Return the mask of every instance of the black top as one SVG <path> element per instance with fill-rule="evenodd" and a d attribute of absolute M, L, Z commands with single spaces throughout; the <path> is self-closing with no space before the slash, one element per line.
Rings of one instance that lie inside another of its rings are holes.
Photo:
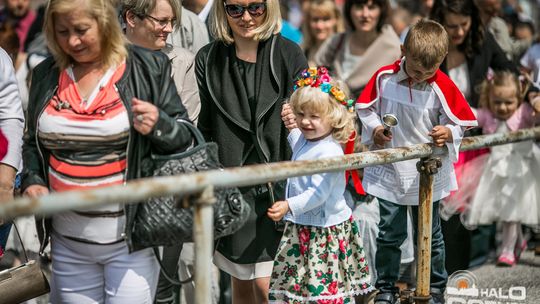
<path fill-rule="evenodd" d="M 282 103 L 293 93 L 293 81 L 303 69 L 307 68 L 307 61 L 298 45 L 277 34 L 267 40 L 259 42 L 256 63 L 246 63 L 237 58 L 234 44 L 228 45 L 220 41 L 214 41 L 202 48 L 196 56 L 196 73 L 201 101 L 201 112 L 198 123 L 198 127 L 208 141 L 213 141 L 218 144 L 220 161 L 225 167 L 238 166 L 249 164 L 290 160 L 291 152 L 287 139 L 288 133 L 281 119 Z M 220 239 L 217 250 L 232 262 L 242 264 L 270 261 L 274 258 L 282 233 L 276 230 L 274 222 L 266 216 L 267 209 L 271 203 L 269 193 L 265 185 L 241 188 L 244 198 L 250 205 L 252 212 L 246 224 L 235 234 Z M 279 200 L 284 199 L 283 187 L 275 186 L 275 199 Z"/>
<path fill-rule="evenodd" d="M 480 85 L 485 78 L 489 68 L 496 70 L 508 70 L 514 73 L 518 74 L 519 72 L 515 64 L 509 60 L 492 35 L 492 34 L 486 31 L 483 45 L 479 53 L 474 54 L 474 56 L 467 59 L 467 64 L 469 72 L 469 82 L 471 90 L 471 95 L 468 101 L 471 106 L 476 108 L 478 104 L 480 89 Z M 441 70 L 445 73 L 448 73 L 448 71 L 445 60 L 441 66 Z"/>

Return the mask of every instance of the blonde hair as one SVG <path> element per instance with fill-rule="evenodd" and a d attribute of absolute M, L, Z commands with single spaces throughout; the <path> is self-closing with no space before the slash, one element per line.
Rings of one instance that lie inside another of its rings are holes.
<path fill-rule="evenodd" d="M 234 40 L 231 29 L 229 25 L 224 5 L 226 0 L 215 0 L 209 17 L 210 19 L 210 30 L 211 34 L 215 39 L 223 42 L 226 44 L 232 44 Z M 272 35 L 277 34 L 281 31 L 281 14 L 278 0 L 266 0 L 266 13 L 262 16 L 263 20 L 260 26 L 253 31 L 255 32 L 254 39 L 256 41 L 263 41 L 269 39 Z"/>
<path fill-rule="evenodd" d="M 56 41 L 55 22 L 55 15 L 62 14 L 68 14 L 79 8 L 83 8 L 86 14 L 97 21 L 98 29 L 101 39 L 101 59 L 105 68 L 121 63 L 127 56 L 126 39 L 124 36 L 117 18 L 116 11 L 112 0 L 50 0 L 45 13 L 44 26 L 45 35 L 49 49 L 55 58 L 56 62 L 60 69 L 64 69 L 71 65 L 75 61 L 66 53 L 65 53 Z"/>
<path fill-rule="evenodd" d="M 341 143 L 346 143 L 355 129 L 355 114 L 348 111 L 346 107 L 338 102 L 336 99 L 329 94 L 324 92 L 318 87 L 305 86 L 297 89 L 290 97 L 289 103 L 292 109 L 295 114 L 307 110 L 317 113 L 333 128 L 332 135 L 334 139 Z M 338 87 L 343 88 L 343 85 L 337 85 Z M 337 84 L 332 83 L 333 86 Z"/>
<path fill-rule="evenodd" d="M 308 50 L 313 47 L 316 43 L 315 39 L 313 36 L 310 25 L 310 20 L 313 13 L 319 13 L 323 15 L 330 16 L 336 20 L 336 24 L 334 28 L 334 33 L 340 33 L 345 31 L 344 20 L 341 13 L 334 0 L 312 0 L 305 5 L 304 10 L 304 18 L 305 22 L 303 22 L 302 27 L 302 31 L 304 35 L 303 39 L 303 49 Z"/>
<path fill-rule="evenodd" d="M 435 21 L 427 20 L 421 20 L 412 26 L 407 35 L 404 42 L 405 56 L 409 59 L 419 62 L 423 68 L 430 69 L 436 66 L 442 62 L 448 53 L 448 46 L 449 42 L 448 35 L 444 27 Z"/>
<path fill-rule="evenodd" d="M 485 79 L 480 86 L 479 107 L 487 109 L 491 109 L 491 97 L 490 99 L 491 92 L 494 87 L 514 86 L 516 90 L 516 96 L 518 100 L 518 106 L 522 101 L 527 89 L 523 90 L 522 86 L 517 76 L 511 72 L 507 71 L 496 71 L 489 79 Z"/>

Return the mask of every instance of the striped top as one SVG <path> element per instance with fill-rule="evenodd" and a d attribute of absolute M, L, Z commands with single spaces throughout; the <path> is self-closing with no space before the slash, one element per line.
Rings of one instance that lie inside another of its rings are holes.
<path fill-rule="evenodd" d="M 126 155 L 130 126 L 127 111 L 114 85 L 122 76 L 125 70 L 125 63 L 107 71 L 86 101 L 81 97 L 71 68 L 64 70 L 60 76 L 58 90 L 38 120 L 38 135 L 41 143 L 50 152 L 48 174 L 50 190 L 56 192 L 80 189 L 87 189 L 124 183 L 126 176 Z M 122 204 L 113 204 L 105 206 L 65 212 L 53 216 L 53 230 L 66 237 L 85 242 L 108 244 L 120 241 L 125 222 Z"/>

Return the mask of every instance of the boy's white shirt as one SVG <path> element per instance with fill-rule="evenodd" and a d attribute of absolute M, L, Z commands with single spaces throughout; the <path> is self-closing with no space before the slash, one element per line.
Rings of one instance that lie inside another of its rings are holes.
<path fill-rule="evenodd" d="M 442 158 L 442 166 L 439 171 L 434 177 L 433 190 L 433 201 L 439 200 L 449 195 L 451 191 L 457 190 L 457 184 L 452 162 L 457 161 L 462 137 L 465 128 L 457 125 L 448 117 L 434 88 L 429 84 L 425 82 L 411 88 L 402 84 L 408 77 L 402 68 L 400 71 L 394 74 L 385 75 L 380 78 L 380 95 L 375 103 L 365 109 L 357 108 L 357 112 L 362 122 L 362 143 L 373 145 L 372 135 L 375 128 L 382 125 L 381 117 L 387 113 L 395 114 L 399 121 L 398 126 L 392 129 L 393 137 L 391 141 L 386 144 L 384 148 L 405 147 L 421 143 L 432 143 L 432 139 L 428 134 L 435 125 L 442 125 L 447 127 L 452 131 L 453 142 L 446 143 L 449 153 Z M 417 159 L 390 164 L 366 167 L 364 171 L 363 185 L 367 193 L 401 205 L 418 205 L 419 174 L 416 168 Z"/>
<path fill-rule="evenodd" d="M 285 215 L 284 220 L 303 225 L 326 227 L 342 223 L 351 217 L 353 211 L 348 207 L 344 196 L 346 181 L 344 172 L 329 172 L 317 174 L 289 178 L 287 182 L 286 195 L 290 211 Z M 300 130 L 298 128 L 291 130 L 288 137 L 289 143 L 293 150 L 292 161 L 311 160 L 315 160 L 345 155 L 344 154 L 342 147 L 331 135 L 317 141 L 309 141 L 305 139 Z"/>

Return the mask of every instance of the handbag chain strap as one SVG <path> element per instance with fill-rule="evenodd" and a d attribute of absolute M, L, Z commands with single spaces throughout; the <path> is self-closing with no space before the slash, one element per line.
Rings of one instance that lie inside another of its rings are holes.
<path fill-rule="evenodd" d="M 171 275 L 167 273 L 160 257 L 159 251 L 157 247 L 154 247 L 153 250 L 160 267 L 161 274 L 162 274 L 164 278 L 172 284 L 177 286 L 185 284 L 190 282 L 194 280 L 194 275 L 185 280 L 178 280 L 174 279 Z"/>
<path fill-rule="evenodd" d="M 24 252 L 25 260 L 26 260 L 25 263 L 27 263 L 29 261 L 27 253 L 23 242 L 18 229 L 17 226 L 13 220 L 12 223 L 12 224 L 14 228 L 22 248 L 23 254 Z"/>

